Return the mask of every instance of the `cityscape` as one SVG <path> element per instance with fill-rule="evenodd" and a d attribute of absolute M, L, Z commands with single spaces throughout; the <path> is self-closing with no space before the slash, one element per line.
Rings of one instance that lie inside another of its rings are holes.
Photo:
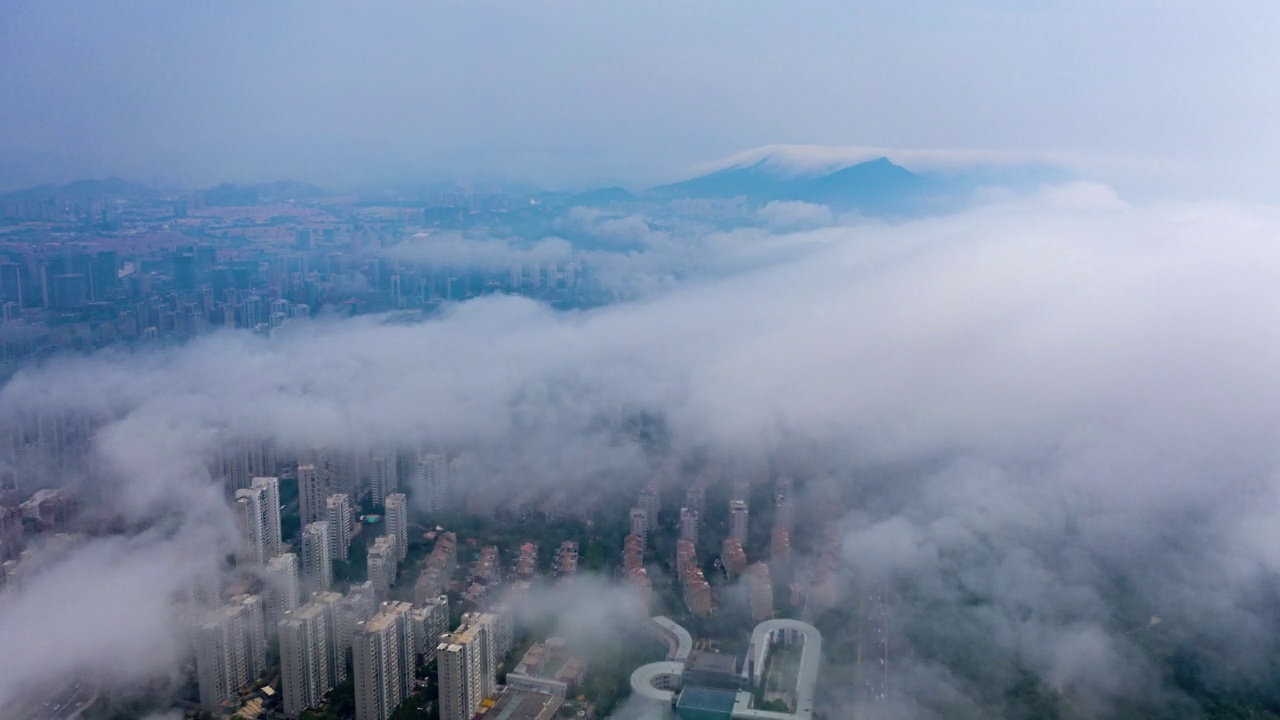
<path fill-rule="evenodd" d="M 0 14 L 0 720 L 1280 720 L 1280 207 L 1278 6 L 1261 3 L 911 2 L 487 3 L 422 0 L 195 3 L 5 0 Z"/>

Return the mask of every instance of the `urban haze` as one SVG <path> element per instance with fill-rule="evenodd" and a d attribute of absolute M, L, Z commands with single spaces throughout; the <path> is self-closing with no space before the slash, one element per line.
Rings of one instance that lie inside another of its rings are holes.
<path fill-rule="evenodd" d="M 0 720 L 824 720 L 1280 718 L 1280 228 L 1276 8 L 1236 2 L 718 3 L 15 3 L 0 12 Z"/>

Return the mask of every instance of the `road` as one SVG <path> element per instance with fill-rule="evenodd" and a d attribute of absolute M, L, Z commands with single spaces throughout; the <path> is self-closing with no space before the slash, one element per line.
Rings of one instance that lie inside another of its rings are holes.
<path fill-rule="evenodd" d="M 862 615 L 861 634 L 857 647 L 855 666 L 855 685 L 859 698 L 858 706 L 862 711 L 858 720 L 877 720 L 882 717 L 887 717 L 893 647 L 890 598 L 887 589 L 882 588 L 859 597 L 859 611 Z"/>
<path fill-rule="evenodd" d="M 97 694 L 92 688 L 82 683 L 77 683 L 61 688 L 27 705 L 24 711 L 20 711 L 14 720 L 74 720 L 97 699 Z"/>

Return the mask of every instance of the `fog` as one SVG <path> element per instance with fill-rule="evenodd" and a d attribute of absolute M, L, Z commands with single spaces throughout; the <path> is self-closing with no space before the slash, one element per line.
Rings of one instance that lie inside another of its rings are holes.
<path fill-rule="evenodd" d="M 772 455 L 799 454 L 810 474 L 803 506 L 835 513 L 846 598 L 889 590 L 894 623 L 914 649 L 897 662 L 888 688 L 897 717 L 998 717 L 1001 692 L 1026 674 L 1053 688 L 1080 717 L 1104 716 L 1169 692 L 1153 652 L 1189 645 L 1204 653 L 1207 677 L 1226 686 L 1262 677 L 1277 647 L 1273 594 L 1280 523 L 1280 337 L 1271 309 L 1280 306 L 1280 214 L 1272 208 L 1229 203 L 1126 204 L 1103 186 L 1070 186 L 1019 199 L 999 199 L 957 215 L 889 225 L 868 222 L 773 235 L 758 231 L 742 242 L 786 245 L 794 251 L 768 264 L 695 278 L 647 297 L 591 311 L 557 312 L 523 298 L 489 297 L 454 306 L 439 318 L 408 326 L 370 317 L 299 322 L 271 336 L 225 331 L 171 349 L 58 358 L 18 373 L 0 392 L 3 413 L 70 412 L 102 423 L 93 443 L 110 507 L 146 530 L 134 538 L 90 541 L 0 606 L 0 636 L 23 652 L 0 656 L 0 706 L 15 687 L 87 669 L 117 684 L 171 671 L 181 621 L 170 619 L 175 589 L 233 548 L 230 513 L 205 468 L 222 432 L 274 439 L 282 449 L 442 446 L 466 453 L 497 488 L 595 486 L 628 494 L 655 469 L 623 427 L 639 413 L 662 418 L 673 445 L 750 465 Z"/>
<path fill-rule="evenodd" d="M 342 188 L 377 181 L 468 176 L 527 179 L 553 185 L 584 186 L 605 178 L 640 186 L 676 178 L 684 167 L 756 146 L 791 143 L 1052 154 L 1126 188 L 1274 198 L 1276 145 L 1269 121 L 1280 113 L 1274 82 L 1280 61 L 1271 32 L 1280 9 L 1257 2 L 1014 2 L 995 0 L 958 7 L 879 1 L 809 3 L 803 10 L 761 3 L 540 3 L 527 7 L 448 2 L 386 2 L 374 8 L 337 2 L 197 4 L 11 0 L 0 8 L 0 184 L 6 188 L 93 175 L 207 184 L 293 177 Z"/>

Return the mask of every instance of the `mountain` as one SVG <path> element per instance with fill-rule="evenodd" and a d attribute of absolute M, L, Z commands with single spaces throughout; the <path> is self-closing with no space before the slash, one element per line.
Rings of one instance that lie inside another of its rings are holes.
<path fill-rule="evenodd" d="M 657 198 L 729 198 L 741 196 L 755 206 L 774 201 L 801 201 L 826 205 L 838 212 L 856 211 L 870 216 L 899 217 L 931 213 L 960 207 L 981 187 L 1000 187 L 1022 192 L 1071 179 L 1069 174 L 1049 162 L 1025 159 L 1014 160 L 979 153 L 955 154 L 920 152 L 899 153 L 913 166 L 930 170 L 911 170 L 865 148 L 830 148 L 814 146 L 770 146 L 739 154 L 715 170 L 683 181 L 651 188 L 646 195 Z"/>
<path fill-rule="evenodd" d="M 92 179 L 84 179 L 65 184 L 47 184 L 15 190 L 0 196 L 0 200 L 17 201 L 47 200 L 70 197 L 81 198 L 116 197 L 134 199 L 149 199 L 157 196 L 158 192 L 148 186 L 114 177 L 102 180 Z"/>
<path fill-rule="evenodd" d="M 774 201 L 800 201 L 823 204 L 840 211 L 856 210 L 871 215 L 896 215 L 913 212 L 941 188 L 934 180 L 907 170 L 883 157 L 830 171 L 825 170 L 814 173 L 795 173 L 766 158 L 742 167 L 730 167 L 684 181 L 654 188 L 648 192 L 653 196 L 668 198 L 727 198 L 743 196 L 752 204 L 764 204 Z"/>

